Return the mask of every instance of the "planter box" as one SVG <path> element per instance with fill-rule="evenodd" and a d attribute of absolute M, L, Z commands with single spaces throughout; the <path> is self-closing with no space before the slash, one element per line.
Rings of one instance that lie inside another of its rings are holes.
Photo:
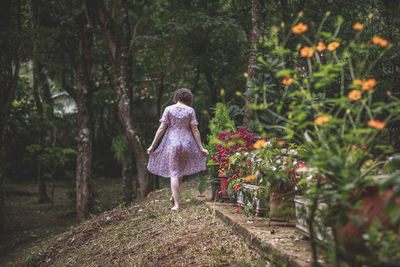
<path fill-rule="evenodd" d="M 255 185 L 247 184 L 243 184 L 241 190 L 239 190 L 237 198 L 237 202 L 238 204 L 242 204 L 242 206 L 251 206 L 255 207 L 255 212 L 258 217 L 262 217 L 266 214 L 267 210 L 267 202 L 266 198 L 265 193 L 259 191 L 259 187 Z M 244 203 L 243 189 L 244 190 L 245 190 L 249 193 L 253 193 L 253 199 L 251 200 L 247 200 L 247 203 Z"/>
<path fill-rule="evenodd" d="M 295 218 L 295 204 L 293 200 L 293 197 L 281 197 L 281 196 L 286 194 L 289 192 L 285 191 L 271 191 L 270 194 L 270 212 L 269 216 L 270 220 L 277 221 L 282 221 L 287 222 Z"/>
<path fill-rule="evenodd" d="M 301 196 L 296 196 L 294 200 L 295 204 L 296 216 L 296 227 L 299 232 L 308 237 L 310 237 L 308 226 L 306 219 L 309 212 L 309 208 L 310 200 L 306 199 Z M 316 238 L 321 242 L 327 242 L 333 240 L 332 229 L 323 225 L 321 218 L 316 218 L 314 225 L 314 230 Z M 317 211 L 325 208 L 327 204 L 321 203 L 318 204 Z"/>

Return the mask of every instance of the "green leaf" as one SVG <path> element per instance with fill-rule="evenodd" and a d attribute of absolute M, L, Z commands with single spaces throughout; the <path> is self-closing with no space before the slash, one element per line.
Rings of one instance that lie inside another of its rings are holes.
<path fill-rule="evenodd" d="M 209 183 L 208 185 L 207 180 L 205 177 L 201 177 L 200 180 L 200 181 L 198 189 L 201 196 L 202 195 L 208 187 Z"/>
<path fill-rule="evenodd" d="M 321 32 L 321 36 L 325 38 L 328 38 L 332 36 L 332 33 L 328 32 Z"/>

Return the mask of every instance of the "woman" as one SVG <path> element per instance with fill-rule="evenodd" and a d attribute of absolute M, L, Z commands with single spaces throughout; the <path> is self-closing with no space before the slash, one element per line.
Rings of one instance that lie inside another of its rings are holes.
<path fill-rule="evenodd" d="M 160 120 L 161 124 L 158 129 L 151 145 L 146 152 L 149 154 L 148 170 L 157 175 L 171 178 L 171 187 L 172 195 L 170 200 L 174 205 L 171 210 L 179 210 L 179 188 L 182 182 L 182 176 L 193 174 L 206 169 L 206 158 L 208 151 L 202 147 L 200 136 L 197 126 L 198 124 L 194 109 L 190 107 L 192 103 L 193 96 L 190 90 L 182 88 L 175 91 L 173 99 L 175 104 L 167 107 L 164 112 Z M 167 131 L 158 147 L 154 152 L 155 146 L 165 131 Z"/>

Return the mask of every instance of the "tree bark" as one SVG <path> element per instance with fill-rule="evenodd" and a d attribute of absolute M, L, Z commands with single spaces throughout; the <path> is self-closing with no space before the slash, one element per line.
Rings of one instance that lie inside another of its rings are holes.
<path fill-rule="evenodd" d="M 258 25 L 259 17 L 259 0 L 252 0 L 252 8 L 251 12 L 252 16 L 252 33 L 250 54 L 248 62 L 248 71 L 247 69 L 248 76 L 246 82 L 246 91 L 249 91 L 251 88 L 251 84 L 253 81 L 255 76 L 256 54 L 255 52 L 256 46 L 259 40 L 259 29 Z M 247 125 L 252 119 L 253 115 L 251 109 L 247 108 L 247 114 L 244 119 L 244 124 Z M 254 102 L 254 97 L 249 94 L 246 96 L 247 104 Z"/>
<path fill-rule="evenodd" d="M 136 163 L 138 184 L 138 191 L 137 198 L 143 198 L 147 194 L 148 188 L 147 190 L 149 179 L 149 173 L 147 170 L 147 156 L 143 147 L 139 127 L 134 128 L 132 121 L 133 121 L 132 117 L 130 100 L 128 92 L 128 88 L 126 82 L 126 73 L 125 68 L 123 62 L 116 60 L 114 64 L 116 87 L 118 98 L 118 112 L 119 118 L 122 124 L 128 139 L 132 147 Z"/>
<path fill-rule="evenodd" d="M 38 142 L 41 148 L 46 147 L 46 144 L 49 144 L 49 137 L 51 134 L 49 130 L 45 131 L 46 125 L 46 119 L 45 112 L 40 95 L 39 88 L 48 87 L 44 89 L 49 95 L 49 88 L 46 77 L 43 72 L 42 64 L 40 62 L 38 53 L 38 49 L 40 45 L 40 41 L 37 37 L 33 41 L 33 54 L 32 58 L 33 66 L 33 94 L 36 107 L 39 118 L 38 125 L 37 123 L 38 131 Z M 37 182 L 39 197 L 38 203 L 50 202 L 50 199 L 47 193 L 46 183 L 44 178 L 42 174 L 42 163 L 38 158 L 38 154 L 36 159 L 37 169 Z M 29 3 L 29 9 L 31 17 L 31 26 L 34 33 L 40 27 L 39 23 L 40 19 L 40 9 L 38 1 L 31 0 Z M 46 110 L 47 111 L 49 107 L 47 107 Z M 46 96 L 48 98 L 50 97 Z"/>
<path fill-rule="evenodd" d="M 11 104 L 14 98 L 15 92 L 17 85 L 19 74 L 20 67 L 20 63 L 19 54 L 20 46 L 18 43 L 18 47 L 14 62 L 14 65 L 12 60 L 7 60 L 7 64 L 1 65 L 1 79 L 2 83 L 0 94 L 1 107 L 0 108 L 0 172 L 0 236 L 4 229 L 4 201 L 5 203 L 4 195 L 4 191 L 5 169 L 7 156 L 6 153 L 8 118 Z M 1 58 L 2 63 L 4 58 Z M 3 71 L 5 67 L 7 70 Z M 13 64 L 14 66 L 14 72 L 13 69 Z"/>
<path fill-rule="evenodd" d="M 78 220 L 88 217 L 91 211 L 91 196 L 92 156 L 92 129 L 91 120 L 92 122 L 90 104 L 92 96 L 92 88 L 90 82 L 91 60 L 91 33 L 88 27 L 86 19 L 82 19 L 78 52 L 77 71 L 77 91 L 78 121 L 79 127 L 78 138 L 79 138 L 78 147 L 76 177 L 76 182 L 77 216 Z"/>
<path fill-rule="evenodd" d="M 20 67 L 20 60 L 21 40 L 16 41 L 8 39 L 0 42 L 0 125 L 0 237 L 4 231 L 4 206 L 5 202 L 4 193 L 4 184 L 7 158 L 6 151 L 7 138 L 8 118 L 11 104 L 14 98 L 18 80 Z M 11 17 L 12 9 L 16 7 L 19 11 L 21 5 L 20 1 L 13 2 L 9 0 L 5 0 L 2 4 L 2 8 L 0 10 L 0 29 L 2 32 L 15 31 L 21 32 L 21 27 L 20 18 L 18 15 L 16 25 L 13 24 Z M 21 14 L 18 11 L 17 14 Z"/>
<path fill-rule="evenodd" d="M 122 167 L 122 173 L 123 193 L 123 197 L 124 195 L 123 201 L 124 201 L 126 205 L 131 203 L 132 201 L 133 192 L 132 187 L 132 179 L 131 166 L 131 162 L 128 161 L 128 159 L 123 159 L 121 163 Z"/>
<path fill-rule="evenodd" d="M 210 106 L 215 106 L 217 102 L 218 95 L 217 93 L 217 89 L 215 85 L 213 77 L 209 67 L 205 66 L 204 71 L 205 77 L 210 90 L 210 96 L 209 94 L 210 100 Z"/>

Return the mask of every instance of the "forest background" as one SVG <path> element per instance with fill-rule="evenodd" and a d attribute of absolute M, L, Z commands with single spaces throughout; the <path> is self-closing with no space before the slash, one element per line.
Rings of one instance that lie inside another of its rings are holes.
<path fill-rule="evenodd" d="M 25 215 L 12 212 L 8 201 L 13 201 L 14 188 L 32 187 L 37 203 L 48 203 L 57 206 L 54 202 L 57 186 L 65 187 L 63 192 L 71 201 L 71 217 L 81 219 L 91 215 L 98 194 L 92 185 L 96 180 L 120 177 L 121 202 L 130 203 L 135 198 L 140 198 L 160 186 L 160 179 L 149 174 L 146 170 L 147 156 L 145 152 L 158 126 L 158 120 L 164 108 L 172 103 L 172 94 L 177 88 L 186 87 L 194 93 L 194 105 L 200 125 L 200 130 L 204 143 L 209 132 L 209 121 L 217 102 L 225 101 L 236 124 L 252 127 L 252 122 L 247 120 L 246 103 L 237 93 L 250 90 L 252 82 L 261 83 L 265 76 L 257 74 L 255 55 L 263 49 L 258 41 L 275 26 L 290 25 L 302 10 L 306 22 L 312 27 L 319 24 L 329 10 L 330 14 L 325 24 L 328 31 L 332 29 L 338 16 L 343 17 L 342 36 L 353 35 L 352 25 L 358 21 L 370 25 L 365 31 L 366 38 L 378 35 L 386 38 L 394 46 L 372 71 L 377 79 L 383 79 L 391 93 L 398 96 L 400 91 L 400 31 L 400 2 L 387 0 L 318 0 L 254 0 L 208 1 L 204 0 L 148 1 L 122 0 L 118 1 L 90 0 L 82 1 L 6 0 L 1 3 L 0 14 L 0 220 L 1 237 L 5 238 L 20 228 L 15 226 L 16 218 Z M 55 114 L 55 96 L 63 91 L 76 101 L 78 109 L 76 113 L 60 115 Z M 398 152 L 400 145 L 400 126 L 392 123 L 388 128 L 387 142 L 392 144 Z M 295 35 L 288 40 L 288 46 L 296 46 L 299 41 Z M 11 203 L 18 206 L 24 203 Z"/>

